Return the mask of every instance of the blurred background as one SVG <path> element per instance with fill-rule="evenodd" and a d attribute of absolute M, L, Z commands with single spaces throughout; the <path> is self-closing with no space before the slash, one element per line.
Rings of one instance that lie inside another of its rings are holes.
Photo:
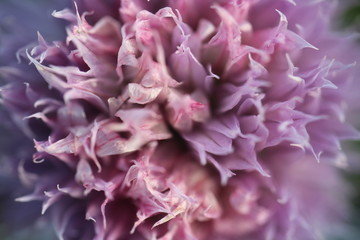
<path fill-rule="evenodd" d="M 343 171 L 343 175 L 350 186 L 352 194 L 351 199 L 352 214 L 350 219 L 348 223 L 349 225 L 349 230 L 341 236 L 337 236 L 333 239 L 340 240 L 353 240 L 360 239 L 360 172 L 359 163 L 355 163 L 356 168 Z M 360 45 L 360 0 L 349 1 L 345 1 L 341 0 L 340 4 L 344 3 L 345 7 L 343 8 L 339 15 L 338 19 L 336 19 L 337 23 L 337 27 L 338 31 L 353 31 L 358 34 L 357 39 L 358 44 Z M 354 143 L 350 143 L 347 145 L 350 149 L 350 151 L 354 151 L 354 154 L 349 158 L 352 158 L 354 162 L 360 162 L 360 157 L 356 154 L 360 154 L 360 141 Z M 359 120 L 356 124 L 357 129 L 360 129 Z M 359 64 L 358 62 L 356 68 L 360 68 Z M 360 118 L 360 113 L 357 113 L 358 118 Z M 358 95 L 360 100 L 360 93 L 359 95 Z M 359 89 L 360 91 L 360 84 Z"/>

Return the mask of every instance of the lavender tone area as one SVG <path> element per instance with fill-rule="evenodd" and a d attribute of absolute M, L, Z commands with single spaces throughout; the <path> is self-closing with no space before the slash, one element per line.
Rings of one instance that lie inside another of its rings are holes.
<path fill-rule="evenodd" d="M 339 8 L 337 1 L 294 0 L 128 0 L 28 1 L 0 0 L 0 128 L 2 135 L 0 139 L 0 234 L 9 239 L 143 240 L 206 240 L 296 240 L 327 239 L 331 236 L 345 236 L 348 229 L 350 189 L 339 170 L 355 166 L 359 158 L 342 150 L 342 142 L 357 140 L 360 134 L 352 125 L 356 123 L 358 107 L 353 102 L 357 97 L 359 48 L 353 34 L 334 31 L 333 22 Z M 16 232 L 25 228 L 23 235 Z"/>

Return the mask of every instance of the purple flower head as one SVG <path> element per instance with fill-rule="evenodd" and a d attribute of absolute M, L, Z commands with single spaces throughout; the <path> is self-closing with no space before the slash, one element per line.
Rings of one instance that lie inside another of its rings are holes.
<path fill-rule="evenodd" d="M 335 1 L 235 0 L 149 0 L 95 1 L 76 1 L 75 10 L 66 9 L 52 12 L 53 16 L 67 21 L 66 40 L 49 42 L 39 33 L 37 46 L 21 50 L 20 57 L 31 62 L 31 71 L 21 65 L 3 68 L 0 73 L 8 83 L 1 88 L 1 99 L 15 123 L 34 142 L 35 150 L 29 160 L 18 162 L 21 180 L 34 186 L 34 193 L 16 199 L 24 202 L 34 200 L 43 201 L 42 212 L 50 215 L 59 239 L 109 240 L 126 239 L 192 239 L 246 239 L 318 239 L 326 234 L 328 224 L 341 220 L 345 212 L 343 184 L 335 166 L 344 166 L 346 162 L 341 146 L 341 140 L 357 139 L 359 135 L 345 120 L 347 102 L 345 94 L 355 73 L 353 63 L 356 58 L 351 39 L 330 31 L 330 19 L 334 15 Z"/>

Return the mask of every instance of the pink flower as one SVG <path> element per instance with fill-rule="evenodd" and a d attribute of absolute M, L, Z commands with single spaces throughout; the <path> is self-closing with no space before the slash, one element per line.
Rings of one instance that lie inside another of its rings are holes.
<path fill-rule="evenodd" d="M 92 12 L 65 10 L 53 12 L 53 16 L 69 21 L 66 41 L 48 43 L 39 33 L 39 45 L 23 52 L 41 76 L 28 79 L 31 74 L 24 73 L 21 66 L 6 69 L 6 79 L 18 78 L 1 88 L 2 101 L 22 130 L 34 140 L 35 151 L 30 168 L 24 167 L 23 175 L 35 176 L 33 194 L 22 197 L 18 201 L 43 200 L 43 213 L 50 211 L 59 239 L 192 239 L 316 239 L 326 234 L 328 224 L 340 220 L 345 213 L 344 187 L 335 165 L 344 165 L 345 156 L 339 144 L 345 139 L 356 139 L 360 136 L 345 120 L 346 97 L 343 95 L 356 71 L 351 67 L 355 59 L 351 39 L 331 32 L 329 22 L 336 6 L 334 1 L 236 0 L 175 0 L 159 1 L 124 0 L 107 2 L 91 1 L 78 1 L 82 8 Z"/>

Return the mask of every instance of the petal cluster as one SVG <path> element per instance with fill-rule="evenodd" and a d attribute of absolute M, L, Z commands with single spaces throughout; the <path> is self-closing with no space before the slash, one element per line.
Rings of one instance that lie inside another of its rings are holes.
<path fill-rule="evenodd" d="M 34 141 L 35 152 L 28 161 L 19 164 L 23 178 L 31 175 L 35 188 L 34 193 L 16 199 L 20 201 L 39 200 L 43 202 L 42 213 L 50 212 L 59 239 L 92 239 L 96 240 L 137 239 L 215 239 L 316 239 L 326 232 L 324 226 L 342 216 L 344 188 L 335 167 L 346 165 L 345 156 L 341 149 L 341 140 L 357 139 L 360 135 L 345 121 L 346 99 L 344 95 L 354 73 L 351 39 L 330 32 L 330 20 L 336 6 L 334 1 L 236 0 L 165 0 L 122 0 L 116 1 L 78 1 L 74 10 L 53 11 L 53 17 L 67 20 L 66 37 L 63 41 L 48 42 L 39 33 L 37 46 L 20 51 L 19 56 L 30 61 L 32 68 L 27 73 L 22 66 L 1 69 L 1 74 L 9 83 L 1 88 L 1 100 L 20 129 Z"/>

